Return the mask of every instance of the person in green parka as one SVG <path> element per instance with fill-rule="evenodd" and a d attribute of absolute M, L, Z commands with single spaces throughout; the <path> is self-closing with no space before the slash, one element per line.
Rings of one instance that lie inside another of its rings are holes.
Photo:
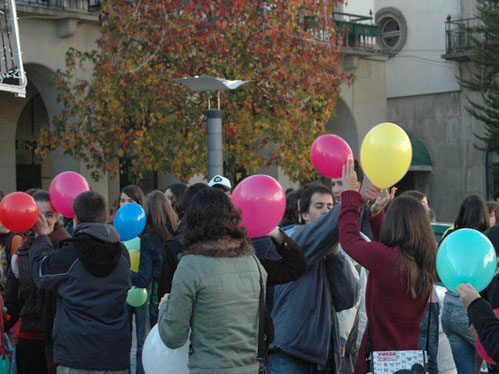
<path fill-rule="evenodd" d="M 235 210 L 229 197 L 221 191 L 211 188 L 198 191 L 185 215 L 184 240 L 185 250 L 175 273 L 170 294 L 166 294 L 161 301 L 159 312 L 158 325 L 160 337 L 167 347 L 175 349 L 184 345 L 191 329 L 190 337 L 191 343 L 188 365 L 190 374 L 218 373 L 223 374 L 258 374 L 259 365 L 257 358 L 259 314 L 260 276 L 265 286 L 267 275 L 263 267 L 254 255 L 253 249 L 246 238 L 246 229 L 240 226 L 240 213 Z"/>

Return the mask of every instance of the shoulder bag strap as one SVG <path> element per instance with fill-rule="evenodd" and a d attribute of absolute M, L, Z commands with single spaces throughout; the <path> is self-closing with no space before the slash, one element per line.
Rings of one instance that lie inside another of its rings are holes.
<path fill-rule="evenodd" d="M 263 278 L 261 273 L 260 264 L 259 260 L 254 255 L 252 256 L 256 263 L 260 276 L 259 281 L 260 285 L 259 308 L 259 317 L 258 338 L 258 342 L 257 359 L 259 363 L 260 368 L 258 373 L 265 373 L 264 352 L 264 338 L 265 338 L 264 334 L 265 314 L 264 308 L 265 304 L 264 295 L 264 291 Z"/>

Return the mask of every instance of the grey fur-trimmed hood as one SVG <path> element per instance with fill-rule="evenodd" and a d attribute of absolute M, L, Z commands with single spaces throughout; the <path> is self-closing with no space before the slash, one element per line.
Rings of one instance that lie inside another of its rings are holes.
<path fill-rule="evenodd" d="M 216 240 L 204 241 L 195 243 L 182 252 L 182 256 L 187 255 L 199 255 L 211 257 L 241 257 L 255 254 L 254 250 L 247 240 L 248 239 L 234 239 L 227 236 Z"/>

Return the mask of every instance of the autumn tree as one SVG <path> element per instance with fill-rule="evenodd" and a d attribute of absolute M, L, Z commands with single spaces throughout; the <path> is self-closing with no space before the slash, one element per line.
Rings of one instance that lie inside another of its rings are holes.
<path fill-rule="evenodd" d="M 42 156 L 56 147 L 63 146 L 66 152 L 99 170 L 117 172 L 126 164 L 131 175 L 139 176 L 146 171 L 156 170 L 173 173 L 184 181 L 198 173 L 207 174 L 206 117 L 208 94 L 194 93 L 182 85 L 172 82 L 173 78 L 205 75 L 230 79 L 252 80 L 238 90 L 221 92 L 224 128 L 224 159 L 226 173 L 237 180 L 261 167 L 280 165 L 292 180 L 303 181 L 317 177 L 309 159 L 309 149 L 314 139 L 325 132 L 324 124 L 332 115 L 340 86 L 349 82 L 339 69 L 341 36 L 335 28 L 332 17 L 334 1 L 260 0 L 141 0 L 137 1 L 115 0 L 103 2 L 102 14 L 102 34 L 96 51 L 84 53 L 72 49 L 67 52 L 66 69 L 58 72 L 54 83 L 58 90 L 63 109 L 50 128 L 45 128 L 38 142 L 38 154 Z M 79 80 L 80 69 L 93 68 L 93 80 Z"/>

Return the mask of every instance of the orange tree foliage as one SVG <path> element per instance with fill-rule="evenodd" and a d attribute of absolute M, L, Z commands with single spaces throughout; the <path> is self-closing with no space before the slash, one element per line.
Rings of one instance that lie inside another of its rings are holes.
<path fill-rule="evenodd" d="M 117 173 L 121 165 L 116 160 L 126 160 L 131 176 L 140 177 L 143 172 L 156 170 L 173 173 L 185 181 L 197 173 L 207 173 L 206 125 L 207 93 L 195 93 L 170 79 L 187 76 L 209 76 L 252 81 L 233 91 L 221 91 L 224 129 L 224 159 L 226 174 L 237 179 L 262 167 L 280 165 L 292 180 L 303 181 L 317 177 L 309 159 L 309 149 L 314 139 L 325 132 L 324 124 L 332 115 L 340 86 L 349 80 L 339 70 L 341 38 L 332 21 L 334 1 L 258 0 L 116 0 L 102 2 L 102 32 L 96 52 L 84 53 L 71 49 L 66 55 L 66 69 L 58 72 L 54 80 L 63 109 L 51 128 L 44 128 L 38 142 L 38 154 L 43 157 L 48 151 L 62 145 L 65 151 L 78 159 L 84 159 L 91 168 Z M 78 78 L 84 68 L 93 68 L 93 77 L 89 81 Z"/>

